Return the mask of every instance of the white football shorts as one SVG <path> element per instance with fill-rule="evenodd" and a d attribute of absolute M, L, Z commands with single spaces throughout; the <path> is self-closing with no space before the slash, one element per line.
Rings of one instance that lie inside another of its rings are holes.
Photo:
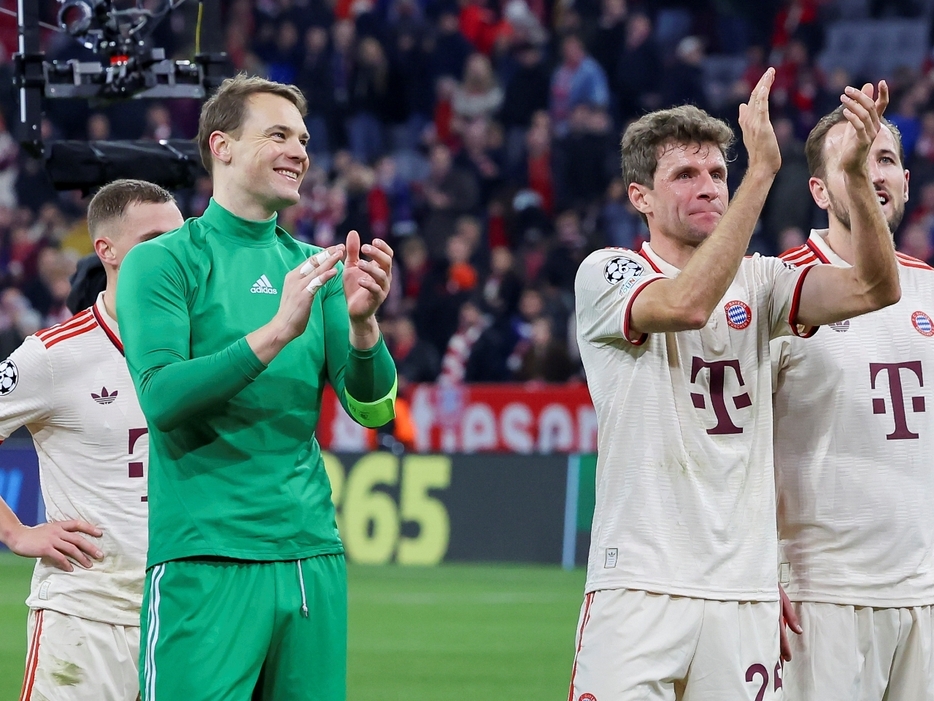
<path fill-rule="evenodd" d="M 779 602 L 746 602 L 706 600 L 657 594 L 637 590 L 613 589 L 587 593 L 583 604 L 579 621 L 569 701 L 773 701 L 781 698 L 782 683 L 779 642 Z"/>
<path fill-rule="evenodd" d="M 138 664 L 140 631 L 139 627 L 119 626 L 63 614 L 47 609 L 31 609 L 27 627 L 27 659 L 20 701 L 137 701 L 139 694 Z"/>
<path fill-rule="evenodd" d="M 797 601 L 794 605 L 804 631 L 800 636 L 789 633 L 793 658 L 785 666 L 785 701 L 930 701 L 934 701 L 934 607 L 877 608 Z"/>

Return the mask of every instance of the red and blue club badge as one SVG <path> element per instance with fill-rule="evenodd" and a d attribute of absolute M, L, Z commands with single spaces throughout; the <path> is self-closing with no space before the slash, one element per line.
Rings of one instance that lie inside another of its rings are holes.
<path fill-rule="evenodd" d="M 747 328 L 750 324 L 752 320 L 752 312 L 749 306 L 745 302 L 738 300 L 734 300 L 727 303 L 724 308 L 728 325 L 734 329 L 741 330 Z"/>
<path fill-rule="evenodd" d="M 934 320 L 932 320 L 931 316 L 922 311 L 915 311 L 911 317 L 912 324 L 916 330 L 924 336 L 929 337 L 934 336 Z"/>

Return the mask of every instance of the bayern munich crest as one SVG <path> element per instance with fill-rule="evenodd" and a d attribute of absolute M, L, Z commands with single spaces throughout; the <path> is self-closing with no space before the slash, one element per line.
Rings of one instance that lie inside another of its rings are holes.
<path fill-rule="evenodd" d="M 741 330 L 747 328 L 750 324 L 752 320 L 752 312 L 749 306 L 744 302 L 739 300 L 735 300 L 727 303 L 724 308 L 728 325 L 734 329 Z"/>
<path fill-rule="evenodd" d="M 18 369 L 14 362 L 10 359 L 5 359 L 0 365 L 0 396 L 4 396 L 10 394 L 16 387 L 18 383 Z"/>
<path fill-rule="evenodd" d="M 934 336 L 934 323 L 930 315 L 922 311 L 917 311 L 912 314 L 911 320 L 915 329 L 924 336 L 929 337 Z"/>

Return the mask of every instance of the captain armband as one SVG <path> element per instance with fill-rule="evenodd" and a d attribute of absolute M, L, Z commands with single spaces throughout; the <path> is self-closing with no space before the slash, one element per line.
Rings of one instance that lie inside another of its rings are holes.
<path fill-rule="evenodd" d="M 376 428 L 384 425 L 395 418 L 395 401 L 397 393 L 398 380 L 396 377 L 389 392 L 382 398 L 372 402 L 362 402 L 354 398 L 345 390 L 344 392 L 347 404 L 347 408 L 351 417 L 360 424 L 368 428 Z"/>

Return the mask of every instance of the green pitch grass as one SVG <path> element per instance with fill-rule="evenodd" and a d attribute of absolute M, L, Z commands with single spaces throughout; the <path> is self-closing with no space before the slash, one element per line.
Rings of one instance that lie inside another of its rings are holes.
<path fill-rule="evenodd" d="M 560 701 L 566 698 L 573 653 L 574 634 L 582 598 L 584 571 L 564 572 L 555 567 L 519 566 L 447 565 L 433 568 L 349 566 L 349 658 L 348 701 L 471 701 L 475 699 L 504 698 L 516 701 Z M 25 655 L 25 600 L 33 563 L 0 553 L 0 699 L 18 699 Z"/>

